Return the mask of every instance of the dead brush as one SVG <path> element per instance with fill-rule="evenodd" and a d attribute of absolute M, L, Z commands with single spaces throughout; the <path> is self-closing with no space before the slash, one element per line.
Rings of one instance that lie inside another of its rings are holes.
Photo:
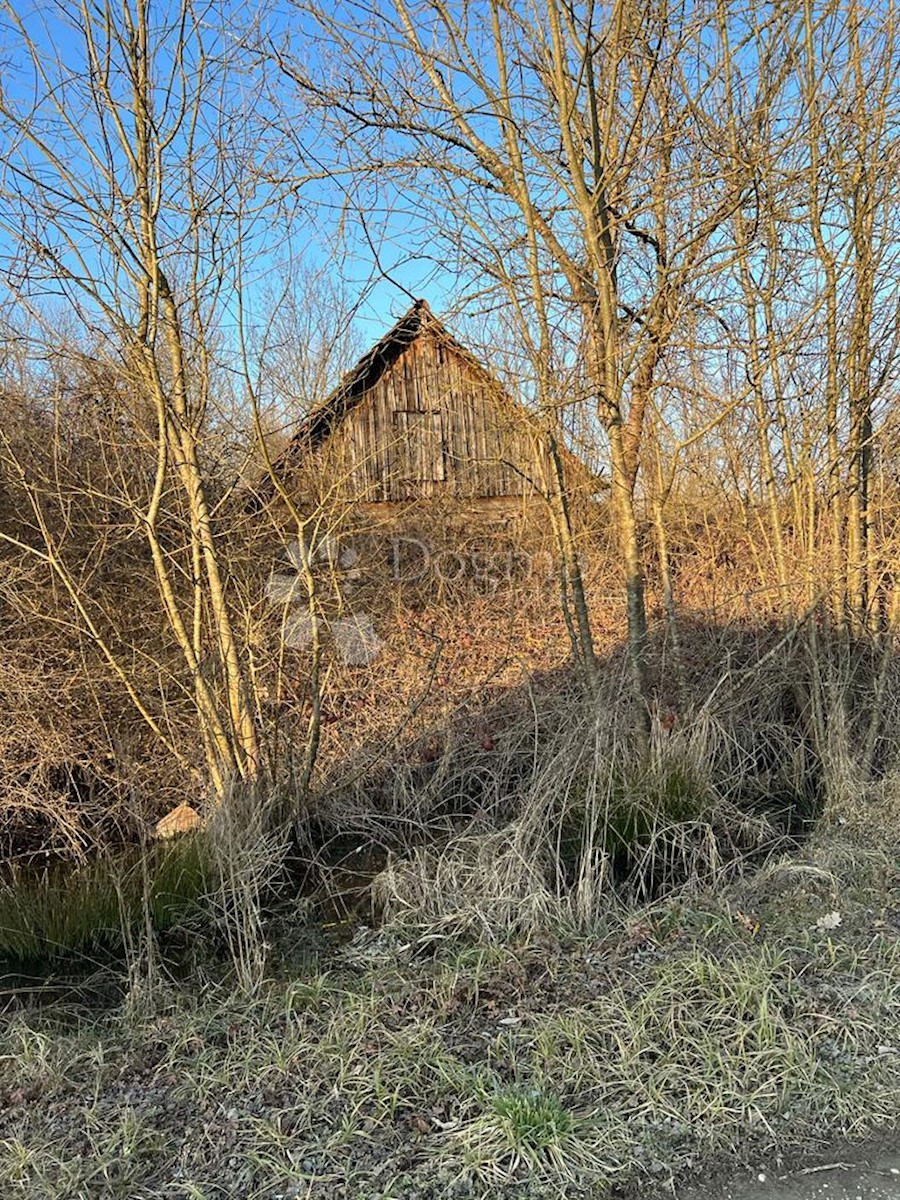
<path fill-rule="evenodd" d="M 210 887 L 203 901 L 206 913 L 226 945 L 238 987 L 248 995 L 255 995 L 264 983 L 268 948 L 265 930 L 266 905 L 282 877 L 288 846 L 288 827 L 277 817 L 284 811 L 283 800 L 274 789 L 261 784 L 245 785 L 235 783 L 212 812 L 201 835 L 209 860 Z"/>
<path fill-rule="evenodd" d="M 0 842 L 5 860 L 40 852 L 44 858 L 58 855 L 83 862 L 90 840 L 87 827 L 94 815 L 76 802 L 76 781 L 85 757 L 85 731 L 74 712 L 76 699 L 57 673 L 51 675 L 14 648 L 7 654 L 0 686 L 0 709 L 5 714 L 0 736 Z"/>
<path fill-rule="evenodd" d="M 552 722 L 563 713 L 544 711 L 539 718 L 530 706 L 508 704 L 504 692 L 494 707 L 487 700 L 472 711 L 462 706 L 436 722 L 430 716 L 411 723 L 405 737 L 385 747 L 377 741 L 353 748 L 337 770 L 324 770 L 313 805 L 316 818 L 336 834 L 347 833 L 394 845 L 421 840 L 422 836 L 445 837 L 458 830 L 460 821 L 488 822 L 516 815 L 521 789 L 533 775 Z"/>
<path fill-rule="evenodd" d="M 165 756 L 153 754 L 145 733 L 131 715 L 120 691 L 99 667 L 93 676 L 73 648 L 27 641 L 27 632 L 12 630 L 0 684 L 0 849 L 0 857 L 5 865 L 43 865 L 60 861 L 79 866 L 139 841 L 144 827 L 184 798 L 186 790 L 197 790 L 198 782 Z M 168 725 L 188 756 L 194 751 L 190 733 L 172 705 Z"/>
<path fill-rule="evenodd" d="M 385 925 L 412 930 L 421 944 L 436 944 L 446 939 L 471 938 L 491 943 L 512 938 L 525 938 L 558 923 L 563 915 L 558 898 L 547 884 L 546 847 L 534 843 L 520 824 L 516 824 L 488 833 L 459 836 L 440 850 L 419 847 L 403 858 L 392 858 L 374 882 L 374 897 L 382 912 Z"/>
<path fill-rule="evenodd" d="M 580 828 L 578 852 L 568 843 L 566 790 L 555 790 L 544 771 L 530 785 L 516 817 L 497 828 L 480 822 L 447 840 L 442 847 L 419 846 L 403 857 L 394 856 L 375 882 L 375 897 L 387 924 L 414 928 L 421 940 L 432 942 L 461 937 L 490 941 L 529 937 L 549 928 L 584 926 L 610 898 L 613 856 L 602 838 L 590 836 L 602 823 L 591 818 Z M 567 877 L 561 865 L 565 856 L 578 860 L 574 874 Z"/>
<path fill-rule="evenodd" d="M 656 717 L 649 746 L 643 753 L 629 736 L 626 707 L 612 687 L 603 702 L 593 703 L 571 693 L 537 711 L 530 732 L 530 753 L 514 738 L 516 765 L 494 760 L 494 780 L 517 778 L 516 787 L 495 804 L 457 827 L 441 846 L 421 846 L 403 859 L 394 858 L 376 883 L 386 922 L 410 927 L 426 938 L 473 935 L 495 939 L 526 936 L 550 925 L 585 932 L 621 898 L 640 901 L 681 888 L 716 884 L 785 845 L 810 794 L 818 796 L 820 766 L 797 709 L 784 701 L 783 682 L 770 672 L 735 674 L 715 697 L 675 722 Z M 451 777 L 452 768 L 447 763 L 431 777 L 436 787 Z"/>

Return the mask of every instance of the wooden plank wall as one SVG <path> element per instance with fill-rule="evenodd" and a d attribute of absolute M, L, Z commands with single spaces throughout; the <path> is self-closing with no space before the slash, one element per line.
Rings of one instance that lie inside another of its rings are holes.
<path fill-rule="evenodd" d="M 341 424 L 332 437 L 328 456 L 343 482 L 341 490 L 367 502 L 405 501 L 445 494 L 464 498 L 530 495 L 543 481 L 543 468 L 535 435 L 509 398 L 465 357 L 442 340 L 425 331 L 403 352 Z"/>

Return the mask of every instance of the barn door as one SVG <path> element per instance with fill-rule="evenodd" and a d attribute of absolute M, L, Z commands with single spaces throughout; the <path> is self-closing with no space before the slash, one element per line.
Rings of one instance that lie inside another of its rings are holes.
<path fill-rule="evenodd" d="M 399 481 L 415 485 L 423 485 L 446 481 L 446 471 L 442 417 L 441 412 L 426 412 L 401 410 L 394 412 L 395 456 L 396 476 Z"/>

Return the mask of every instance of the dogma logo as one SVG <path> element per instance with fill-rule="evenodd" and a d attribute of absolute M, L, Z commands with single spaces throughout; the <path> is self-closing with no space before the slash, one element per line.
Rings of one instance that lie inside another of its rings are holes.
<path fill-rule="evenodd" d="M 287 609 L 283 630 L 284 642 L 292 648 L 301 649 L 311 644 L 314 635 L 315 623 L 304 581 L 304 552 L 300 543 L 296 541 L 286 548 L 287 558 L 295 569 L 292 573 L 272 571 L 265 593 L 268 600 Z M 340 659 L 347 665 L 364 666 L 372 663 L 385 645 L 377 634 L 371 617 L 365 613 L 356 613 L 340 618 L 318 618 L 321 625 L 329 631 Z M 334 538 L 326 537 L 320 541 L 311 557 L 312 564 L 325 565 L 340 572 L 347 581 L 359 578 L 358 553 L 350 546 L 340 547 Z"/>

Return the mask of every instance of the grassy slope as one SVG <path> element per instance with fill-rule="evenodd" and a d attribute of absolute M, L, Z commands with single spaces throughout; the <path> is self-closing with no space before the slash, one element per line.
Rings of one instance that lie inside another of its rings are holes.
<path fill-rule="evenodd" d="M 645 911 L 610 911 L 590 938 L 547 936 L 516 945 L 420 941 L 406 928 L 361 935 L 317 965 L 303 965 L 283 938 L 278 978 L 251 1000 L 214 983 L 131 997 L 130 1006 L 102 1015 L 49 1008 L 7 1016 L 0 1035 L 0 1194 L 5 1198 L 157 1198 L 397 1197 L 604 1195 L 614 1185 L 643 1194 L 704 1166 L 891 1128 L 900 1113 L 900 879 L 893 856 L 825 836 L 797 862 L 773 866 L 718 895 L 674 898 Z M 836 929 L 816 924 L 832 911 L 842 916 Z"/>

